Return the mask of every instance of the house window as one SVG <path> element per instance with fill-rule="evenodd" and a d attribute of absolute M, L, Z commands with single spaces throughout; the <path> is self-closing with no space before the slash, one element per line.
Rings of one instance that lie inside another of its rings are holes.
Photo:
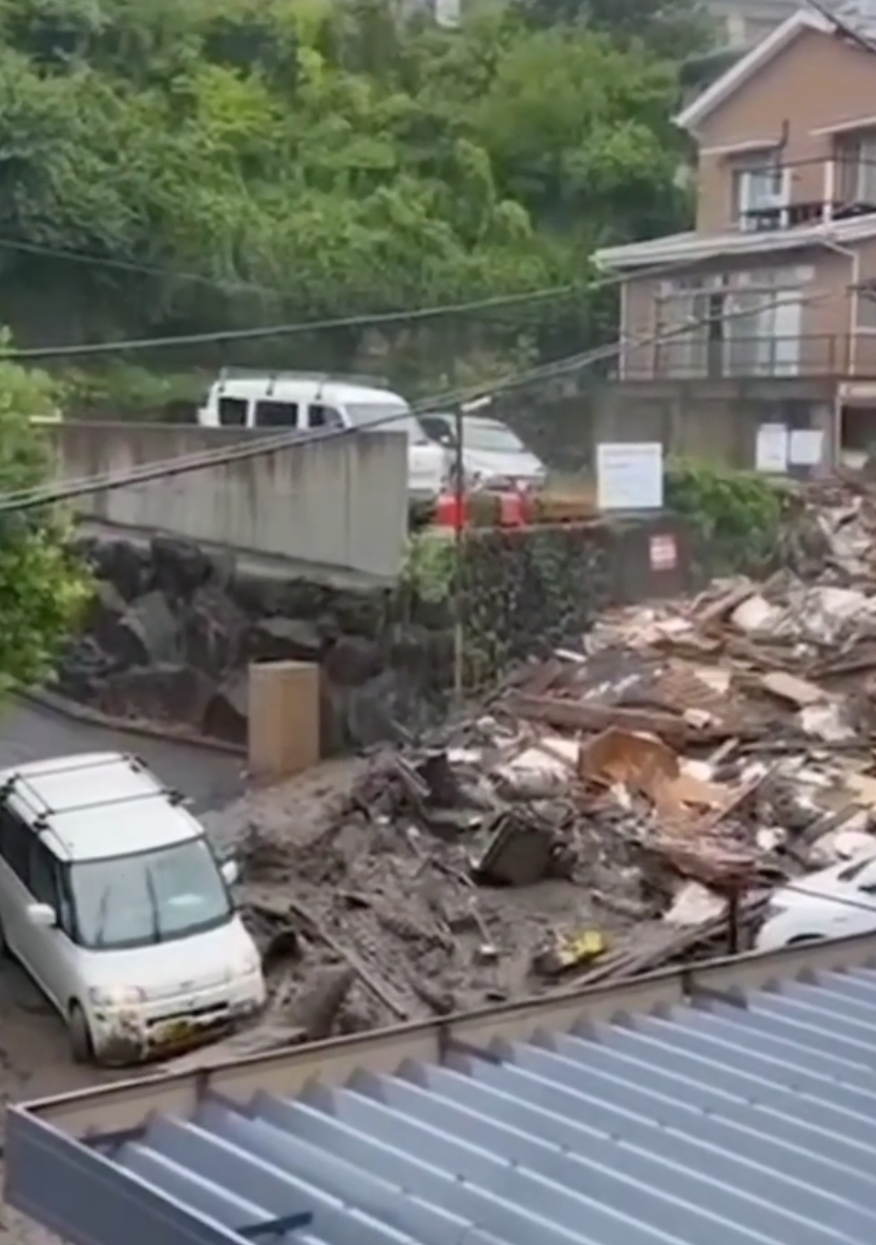
<path fill-rule="evenodd" d="M 835 145 L 836 177 L 836 190 L 839 203 L 845 205 L 866 205 L 876 207 L 876 130 L 843 135 L 837 138 Z"/>
<path fill-rule="evenodd" d="M 657 343 L 655 347 L 655 375 L 666 378 L 795 375 L 799 373 L 801 353 L 801 299 L 799 289 L 786 288 L 752 288 L 748 284 L 665 296 L 658 301 Z"/>
<path fill-rule="evenodd" d="M 733 218 L 743 230 L 753 230 L 781 227 L 787 224 L 787 208 L 789 197 L 789 185 L 788 170 L 782 166 L 778 151 L 766 151 L 747 155 L 733 162 L 731 183 L 733 200 L 732 205 Z"/>
<path fill-rule="evenodd" d="M 658 300 L 654 365 L 655 376 L 663 377 L 682 378 L 706 375 L 706 360 L 710 295 L 704 291 L 698 292 L 691 291 L 666 295 Z"/>
<path fill-rule="evenodd" d="M 801 348 L 801 301 L 799 290 L 760 291 L 739 289 L 727 298 L 725 305 L 724 339 L 725 343 L 724 374 L 731 376 L 766 376 L 795 375 L 799 373 Z"/>

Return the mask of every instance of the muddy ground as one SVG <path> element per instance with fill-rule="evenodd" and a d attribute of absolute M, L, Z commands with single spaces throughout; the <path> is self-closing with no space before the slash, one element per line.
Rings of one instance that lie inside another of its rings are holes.
<path fill-rule="evenodd" d="M 16 966 L 4 964 L 0 974 L 0 1104 L 60 1093 L 83 1087 L 114 1075 L 74 1066 L 68 1055 L 65 1030 L 59 1018 L 25 975 Z M 54 1245 L 58 1239 L 2 1204 L 0 1208 L 0 1244 L 5 1245 Z"/>
<path fill-rule="evenodd" d="M 571 851 L 567 876 L 551 876 L 531 886 L 499 888 L 473 884 L 471 864 L 485 845 L 490 831 L 477 828 L 439 835 L 402 816 L 380 812 L 385 788 L 378 759 L 365 782 L 366 761 L 348 761 L 326 767 L 316 776 L 263 796 L 251 795 L 204 819 L 216 843 L 237 847 L 247 869 L 239 898 L 252 929 L 262 945 L 288 922 L 292 938 L 270 974 L 277 1016 L 306 1028 L 310 1037 L 326 1036 L 312 1029 L 311 994 L 336 971 L 351 970 L 353 982 L 332 1024 L 333 1033 L 351 1033 L 415 1018 L 428 1018 L 557 988 L 561 981 L 538 967 L 540 954 L 562 939 L 596 928 L 615 944 L 635 921 L 645 933 L 649 911 L 637 852 L 603 822 L 586 829 L 580 819 L 563 827 L 561 836 Z"/>
<path fill-rule="evenodd" d="M 476 888 L 466 881 L 465 848 L 439 842 L 409 826 L 389 826 L 355 811 L 338 816 L 338 808 L 367 763 L 357 760 L 328 763 L 300 780 L 271 791 L 254 791 L 202 819 L 219 850 L 238 849 L 246 859 L 246 879 L 239 897 L 258 934 L 271 932 L 263 912 L 283 909 L 291 899 L 318 923 L 319 934 L 307 920 L 293 919 L 294 954 L 282 956 L 272 973 L 276 1014 L 291 1023 L 308 1022 L 307 1001 L 311 985 L 347 963 L 342 948 L 360 966 L 332 1031 L 347 1032 L 511 997 L 531 986 L 532 951 L 556 929 L 595 925 L 610 932 L 630 923 L 591 897 L 600 877 L 599 850 L 593 845 L 589 884 L 556 878 L 526 889 L 498 891 Z M 64 1027 L 33 985 L 16 966 L 0 966 L 0 1099 L 3 1103 L 67 1091 L 125 1075 L 78 1068 L 69 1059 Z M 0 1245 L 43 1245 L 53 1238 L 5 1207 L 0 1212 Z M 612 878 L 606 861 L 603 883 L 610 891 Z M 335 943 L 335 949 L 321 938 L 323 932 Z"/>

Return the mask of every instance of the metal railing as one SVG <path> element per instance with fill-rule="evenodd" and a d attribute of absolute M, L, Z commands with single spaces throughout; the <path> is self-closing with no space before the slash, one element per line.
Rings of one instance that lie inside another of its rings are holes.
<path fill-rule="evenodd" d="M 783 162 L 775 166 L 775 173 L 780 174 L 785 182 L 785 193 L 756 204 L 737 205 L 735 225 L 744 232 L 757 232 L 790 229 L 851 218 L 876 212 L 876 163 L 852 149 L 844 152 L 841 148 L 831 155 Z M 736 172 L 737 176 L 749 171 L 742 166 Z"/>
<path fill-rule="evenodd" d="M 754 335 L 713 342 L 680 337 L 659 343 L 631 347 L 624 360 L 623 380 L 661 379 L 712 379 L 838 377 L 863 376 L 876 378 L 876 332 L 860 332 L 851 338 L 846 334 L 814 334 L 790 336 Z"/>

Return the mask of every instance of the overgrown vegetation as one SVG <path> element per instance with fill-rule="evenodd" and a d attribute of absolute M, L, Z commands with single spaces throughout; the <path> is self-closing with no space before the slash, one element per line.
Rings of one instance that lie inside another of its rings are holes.
<path fill-rule="evenodd" d="M 90 597 L 91 586 L 86 572 L 70 552 L 67 540 L 69 533 L 64 514 L 53 508 L 15 512 L 0 513 L 0 692 L 6 692 L 12 683 L 28 685 L 42 682 L 50 676 L 62 646 Z M 31 418 L 52 414 L 57 398 L 51 379 L 43 373 L 26 370 L 3 356 L 9 349 L 9 336 L 0 335 L 0 498 L 41 486 L 51 475 L 50 447 L 39 427 L 31 423 Z"/>
<path fill-rule="evenodd" d="M 439 527 L 426 527 L 410 535 L 402 568 L 399 579 L 401 588 L 423 602 L 435 605 L 450 601 L 453 589 L 456 561 L 456 547 L 452 532 Z"/>
<path fill-rule="evenodd" d="M 613 325 L 613 305 L 585 293 L 593 247 L 684 227 L 689 205 L 675 178 L 684 143 L 673 124 L 682 58 L 706 38 L 688 0 L 597 3 L 474 5 L 460 30 L 444 30 L 396 0 L 149 0 L 0 0 L 0 140 L 4 153 L 0 202 L 0 309 L 24 344 L 117 340 L 421 307 L 571 284 L 577 295 L 436 325 L 279 338 L 256 347 L 222 346 L 136 355 L 136 365 L 165 372 L 213 371 L 224 362 L 272 361 L 278 366 L 362 366 L 395 372 L 409 387 L 498 372 L 506 364 L 582 348 Z M 112 370 L 93 389 L 131 388 L 131 375 Z M 143 384 L 143 400 L 160 396 Z"/>
<path fill-rule="evenodd" d="M 757 472 L 722 469 L 711 464 L 680 460 L 671 464 L 665 475 L 665 505 L 685 520 L 694 534 L 697 545 L 698 562 L 714 574 L 737 570 L 756 571 L 765 567 L 774 553 L 787 498 L 787 491 L 780 482 Z"/>

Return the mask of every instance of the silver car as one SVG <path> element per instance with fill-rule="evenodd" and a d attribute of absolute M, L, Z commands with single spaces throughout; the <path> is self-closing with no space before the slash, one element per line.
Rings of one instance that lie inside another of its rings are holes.
<path fill-rule="evenodd" d="M 474 415 L 463 415 L 462 458 L 466 484 L 470 487 L 536 487 L 545 481 L 547 470 L 541 460 L 528 449 L 512 429 L 498 420 Z M 420 423 L 427 436 L 446 451 L 448 475 L 453 475 L 456 459 L 456 417 L 451 412 L 419 415 Z"/>

